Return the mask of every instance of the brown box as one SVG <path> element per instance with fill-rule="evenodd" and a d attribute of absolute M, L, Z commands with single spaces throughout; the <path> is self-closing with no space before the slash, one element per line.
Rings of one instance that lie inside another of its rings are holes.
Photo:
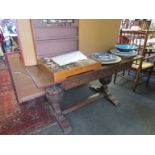
<path fill-rule="evenodd" d="M 45 58 L 49 58 L 67 53 L 73 52 L 74 51 L 78 51 L 78 24 L 78 20 L 71 20 L 72 23 L 64 23 L 65 21 L 67 22 L 67 20 L 62 20 L 62 22 L 59 21 L 61 20 L 57 20 L 61 23 L 50 23 L 54 21 L 55 20 L 48 20 L 47 21 L 51 21 L 46 23 L 46 21 L 47 20 L 38 19 L 33 19 L 35 20 L 31 20 L 32 29 L 35 47 L 36 54 L 39 67 L 51 75 L 55 82 L 60 81 L 61 81 L 70 76 L 97 69 L 101 67 L 101 63 L 95 61 L 91 59 L 82 60 L 73 64 L 66 65 L 62 67 L 58 66 L 57 65 L 57 69 L 51 67 L 42 60 Z"/>

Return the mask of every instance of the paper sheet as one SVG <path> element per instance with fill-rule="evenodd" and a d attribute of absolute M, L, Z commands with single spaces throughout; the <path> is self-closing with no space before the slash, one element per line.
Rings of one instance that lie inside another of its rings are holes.
<path fill-rule="evenodd" d="M 58 56 L 52 57 L 51 59 L 56 63 L 61 66 L 69 64 L 74 62 L 78 62 L 76 61 L 87 59 L 87 55 L 86 57 L 82 52 L 78 51 L 73 51 L 75 52 L 72 52 Z"/>

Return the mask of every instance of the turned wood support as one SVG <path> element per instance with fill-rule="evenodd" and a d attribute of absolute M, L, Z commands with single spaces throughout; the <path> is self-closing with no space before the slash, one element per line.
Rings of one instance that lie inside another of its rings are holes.
<path fill-rule="evenodd" d="M 100 87 L 96 87 L 96 85 L 91 85 L 90 88 L 99 93 L 103 94 L 103 96 L 113 104 L 116 106 L 119 104 L 118 102 L 112 95 L 108 89 L 108 86 L 107 86 L 112 80 L 112 75 L 110 76 L 108 76 L 104 78 L 100 79 L 99 80 L 99 81 L 102 85 Z"/>
<path fill-rule="evenodd" d="M 110 84 L 110 83 L 112 80 L 112 76 L 107 76 L 107 77 L 100 79 L 99 80 L 102 85 L 106 85 Z"/>
<path fill-rule="evenodd" d="M 107 86 L 112 80 L 112 76 L 108 76 L 108 77 L 101 79 L 99 79 L 99 80 L 102 85 L 100 88 L 100 90 L 103 94 L 105 98 L 109 100 L 110 102 L 116 106 L 119 104 L 118 102 L 112 95 L 108 89 L 108 86 Z"/>
<path fill-rule="evenodd" d="M 72 129 L 69 123 L 62 113 L 61 106 L 62 100 L 63 102 L 64 88 L 62 84 L 56 84 L 46 89 L 46 96 L 48 100 L 48 102 L 52 109 L 52 113 L 53 111 L 58 123 L 62 129 L 63 129 L 64 133 L 68 133 L 72 131 Z"/>

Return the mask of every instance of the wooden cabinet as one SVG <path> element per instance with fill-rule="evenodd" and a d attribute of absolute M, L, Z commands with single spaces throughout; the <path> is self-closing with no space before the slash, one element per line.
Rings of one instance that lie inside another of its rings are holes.
<path fill-rule="evenodd" d="M 61 81 L 70 76 L 78 74 L 92 70 L 94 70 L 101 67 L 101 63 L 95 61 L 90 59 L 78 62 L 73 64 L 62 66 L 57 65 L 56 63 L 51 60 L 51 56 L 52 57 L 60 55 L 79 50 L 78 43 L 79 38 L 78 33 L 78 20 L 64 20 L 66 19 L 60 20 L 51 20 L 33 19 L 35 20 L 31 20 L 32 29 L 35 48 L 38 64 L 40 68 L 48 73 L 52 78 L 56 82 Z M 47 59 L 50 61 L 48 63 L 44 60 Z"/>

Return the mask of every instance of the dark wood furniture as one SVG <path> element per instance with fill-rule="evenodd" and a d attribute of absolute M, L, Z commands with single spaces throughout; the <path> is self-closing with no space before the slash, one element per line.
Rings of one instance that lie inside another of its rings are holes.
<path fill-rule="evenodd" d="M 101 68 L 97 70 L 84 73 L 70 77 L 59 83 L 54 82 L 49 75 L 44 72 L 37 66 L 24 67 L 19 55 L 17 54 L 12 54 L 7 56 L 8 63 L 10 67 L 10 72 L 12 76 L 13 81 L 16 92 L 17 98 L 19 102 L 20 103 L 27 102 L 36 99 L 41 96 L 45 96 L 48 100 L 51 111 L 55 116 L 56 119 L 58 123 L 65 133 L 69 133 L 72 129 L 68 121 L 64 115 L 86 105 L 92 103 L 98 99 L 102 98 L 103 96 L 110 101 L 113 105 L 118 105 L 118 101 L 112 96 L 108 89 L 107 85 L 111 82 L 112 76 L 113 74 L 129 68 L 131 65 L 133 60 L 131 59 L 127 60 L 123 60 L 119 63 L 117 64 L 107 65 L 103 65 L 102 68 Z M 101 87 L 97 89 L 95 94 L 83 100 L 73 104 L 68 104 L 68 105 L 64 107 L 61 103 L 62 103 L 64 91 L 66 91 L 69 89 L 80 86 L 81 85 L 86 84 L 94 80 L 98 80 L 100 81 L 102 85 Z"/>
<path fill-rule="evenodd" d="M 125 72 L 125 70 L 118 76 L 122 77 L 126 79 L 129 79 L 128 76 L 131 70 L 135 72 L 135 76 L 133 78 L 129 78 L 134 81 L 133 87 L 133 91 L 134 93 L 137 87 L 140 83 L 139 81 L 142 77 L 147 76 L 146 85 L 148 86 L 155 64 L 154 60 L 155 54 L 154 54 L 147 56 L 146 53 L 148 47 L 147 46 L 148 35 L 152 32 L 148 31 L 144 31 L 140 30 L 141 31 L 129 30 L 121 30 L 120 32 L 119 43 L 121 44 L 125 44 L 134 45 L 138 47 L 138 50 L 139 56 L 138 56 L 136 61 L 133 61 L 133 62 L 128 72 Z M 114 84 L 116 81 L 116 77 L 117 79 L 118 74 L 116 72 L 114 79 Z M 149 73 L 145 74 L 143 74 L 147 72 Z M 128 75 L 124 74 L 127 73 Z"/>
<path fill-rule="evenodd" d="M 103 96 L 109 100 L 113 105 L 118 105 L 118 101 L 112 96 L 108 89 L 108 85 L 111 81 L 113 74 L 127 69 L 131 66 L 133 59 L 123 60 L 119 63 L 110 65 L 104 65 L 92 71 L 85 72 L 74 76 L 68 77 L 60 82 L 54 80 L 52 76 L 43 70 L 37 65 L 33 66 L 24 67 L 22 60 L 20 59 L 20 55 L 16 54 L 17 55 L 7 55 L 7 58 L 15 89 L 17 98 L 19 103 L 28 102 L 36 99 L 41 96 L 46 97 L 47 101 L 48 100 L 51 112 L 55 117 L 58 123 L 65 133 L 69 133 L 72 129 L 68 121 L 64 115 L 86 105 L 92 103 L 96 100 L 102 98 Z M 65 21 L 60 21 L 60 23 L 47 23 L 43 20 L 32 20 L 31 23 L 34 40 L 36 55 L 38 59 L 48 57 L 59 55 L 73 51 L 78 50 L 78 20 L 74 20 L 70 23 L 62 23 Z M 62 103 L 64 91 L 73 88 L 86 84 L 95 80 L 99 80 L 102 85 L 101 87 L 96 89 L 95 94 L 83 100 L 73 104 L 69 104 L 65 107 L 60 103 Z"/>
<path fill-rule="evenodd" d="M 20 55 L 16 54 L 17 55 L 7 55 L 7 58 L 16 94 L 19 103 L 28 102 L 36 99 L 41 96 L 46 97 L 47 101 L 48 100 L 51 111 L 54 115 L 58 123 L 65 133 L 69 133 L 72 129 L 68 120 L 66 119 L 65 114 L 73 111 L 79 108 L 94 102 L 94 101 L 103 97 L 107 98 L 113 105 L 118 105 L 118 101 L 112 96 L 108 89 L 108 85 L 111 81 L 113 74 L 127 69 L 132 65 L 133 59 L 123 60 L 120 63 L 108 65 L 104 65 L 97 69 L 72 76 L 66 78 L 61 81 L 55 81 L 52 76 L 40 68 L 38 65 L 25 67 L 24 66 L 21 59 L 20 60 Z M 78 20 L 74 20 L 70 23 L 65 23 L 65 21 L 61 20 L 60 23 L 51 23 L 52 19 L 49 24 L 48 21 L 40 20 L 32 20 L 31 23 L 34 40 L 36 55 L 38 59 L 48 57 L 50 57 L 78 50 Z M 95 94 L 83 100 L 73 104 L 69 104 L 65 107 L 60 103 L 62 103 L 64 91 L 73 88 L 86 84 L 95 80 L 99 80 L 102 85 L 100 88 L 95 89 Z"/>

